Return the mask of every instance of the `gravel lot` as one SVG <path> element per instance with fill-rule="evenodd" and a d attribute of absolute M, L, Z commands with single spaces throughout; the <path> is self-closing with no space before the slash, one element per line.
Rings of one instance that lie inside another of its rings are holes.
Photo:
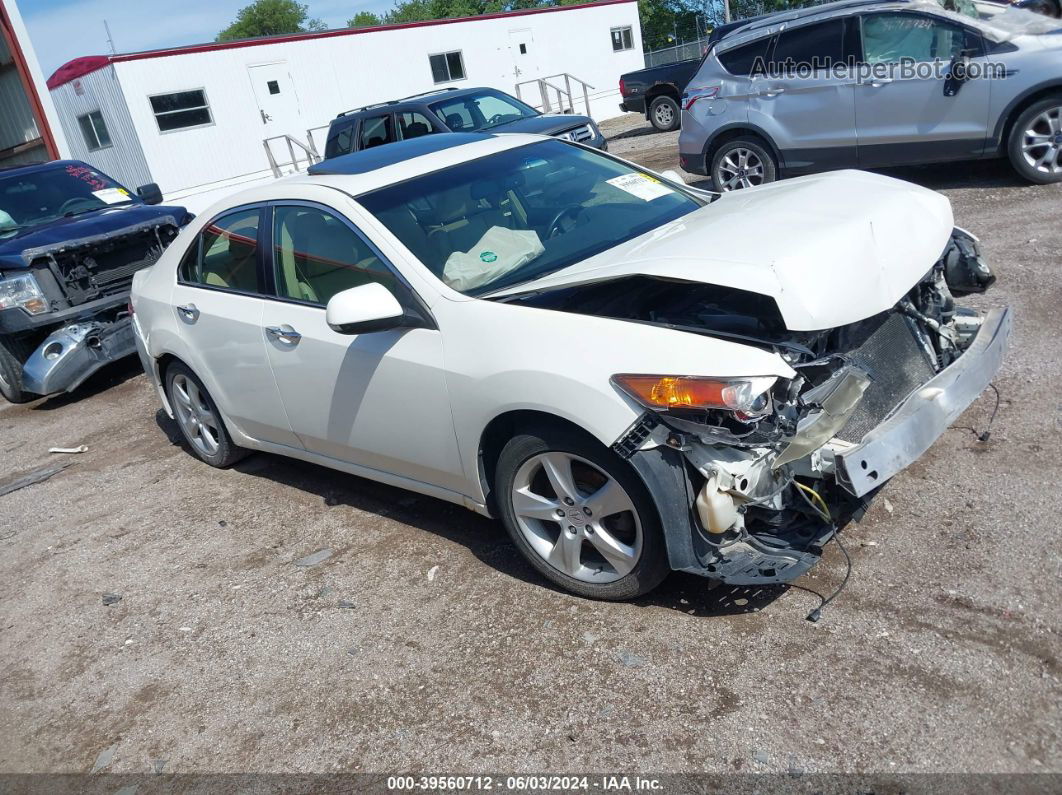
<path fill-rule="evenodd" d="M 1062 355 L 1062 186 L 1026 187 L 1001 162 L 890 171 L 950 196 L 958 223 L 980 235 L 1000 280 L 976 305 L 1010 304 L 1017 314 L 1012 349 L 998 384 L 1003 400 L 988 444 L 974 439 L 992 409 L 992 395 L 983 396 L 925 457 L 891 483 L 863 521 L 845 534 L 855 567 L 848 588 L 815 625 L 804 617 L 844 576 L 844 560 L 833 544 L 821 565 L 791 588 L 715 588 L 694 576 L 674 575 L 652 596 L 634 604 L 597 604 L 556 592 L 522 562 L 499 526 L 460 508 L 306 464 L 259 453 L 225 472 L 203 466 L 184 451 L 135 360 L 112 367 L 76 394 L 22 406 L 0 405 L 0 483 L 51 463 L 70 464 L 48 481 L 0 496 L 0 772 L 117 772 L 544 772 L 1062 772 L 1060 663 L 1062 510 Z M 677 134 L 658 134 L 634 116 L 606 124 L 615 152 L 657 169 L 677 168 Z M 47 448 L 82 444 L 90 451 L 58 460 Z M 321 549 L 331 554 L 313 566 L 297 563 Z"/>

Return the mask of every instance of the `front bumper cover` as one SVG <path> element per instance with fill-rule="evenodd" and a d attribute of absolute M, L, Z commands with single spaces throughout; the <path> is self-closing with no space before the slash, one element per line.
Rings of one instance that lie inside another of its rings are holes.
<path fill-rule="evenodd" d="M 956 361 L 906 398 L 887 419 L 868 433 L 859 444 L 836 455 L 838 483 L 858 498 L 875 489 L 923 455 L 933 443 L 987 387 L 1001 367 L 1013 322 L 1010 308 L 989 310 L 971 345 Z"/>
<path fill-rule="evenodd" d="M 133 353 L 135 349 L 132 326 L 128 316 L 113 322 L 84 321 L 60 328 L 48 336 L 30 356 L 23 366 L 22 384 L 24 390 L 33 394 L 46 395 L 72 391 L 103 366 Z"/>

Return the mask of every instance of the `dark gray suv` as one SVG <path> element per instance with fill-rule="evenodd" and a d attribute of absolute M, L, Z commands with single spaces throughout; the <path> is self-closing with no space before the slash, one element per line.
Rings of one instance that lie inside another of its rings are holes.
<path fill-rule="evenodd" d="M 543 114 L 515 98 L 498 90 L 480 87 L 464 89 L 449 88 L 364 107 L 341 114 L 331 122 L 326 140 L 325 159 L 377 146 L 439 132 L 532 133 L 557 137 L 605 150 L 608 144 L 590 117 L 570 114 Z"/>
<path fill-rule="evenodd" d="M 718 191 L 749 187 L 776 179 L 783 172 L 802 173 L 852 167 L 867 168 L 1006 156 L 1022 177 L 1039 184 L 1062 181 L 1062 22 L 1019 9 L 976 5 L 971 16 L 950 12 L 933 2 L 847 0 L 763 17 L 715 44 L 685 89 L 679 144 L 682 168 L 693 173 L 711 175 Z"/>

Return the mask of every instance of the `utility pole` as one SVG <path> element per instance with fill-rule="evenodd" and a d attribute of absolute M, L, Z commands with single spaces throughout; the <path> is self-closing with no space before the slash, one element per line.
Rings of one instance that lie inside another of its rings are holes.
<path fill-rule="evenodd" d="M 103 21 L 107 37 L 107 43 L 110 49 L 111 54 L 116 54 L 116 49 L 114 44 L 112 35 L 110 30 L 109 25 L 105 18 Z"/>

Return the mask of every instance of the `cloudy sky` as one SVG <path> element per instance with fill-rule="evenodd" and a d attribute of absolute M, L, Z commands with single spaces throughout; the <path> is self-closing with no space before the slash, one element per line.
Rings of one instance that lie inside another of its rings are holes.
<path fill-rule="evenodd" d="M 103 19 L 108 21 L 117 52 L 130 52 L 213 40 L 218 32 L 234 20 L 238 10 L 252 0 L 15 0 L 27 28 L 43 72 L 46 77 L 64 63 L 78 56 L 109 53 Z M 299 0 L 309 6 L 310 15 L 321 19 L 330 27 L 341 27 L 359 10 L 385 11 L 392 7 L 394 0 Z"/>

